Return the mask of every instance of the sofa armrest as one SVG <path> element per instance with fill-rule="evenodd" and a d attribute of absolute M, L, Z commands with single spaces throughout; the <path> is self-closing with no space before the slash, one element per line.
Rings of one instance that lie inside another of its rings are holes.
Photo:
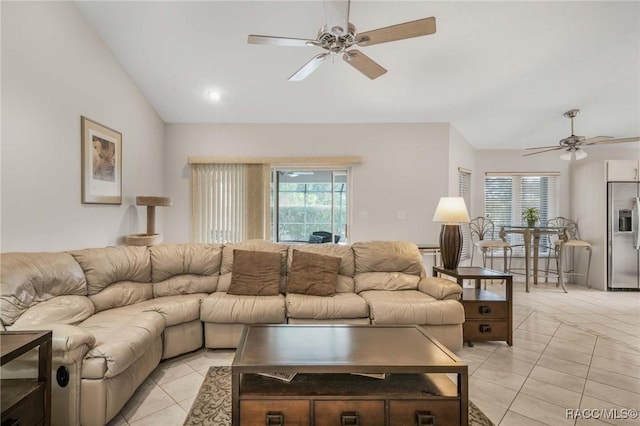
<path fill-rule="evenodd" d="M 462 287 L 458 284 L 452 281 L 439 277 L 425 277 L 418 283 L 418 290 L 431 296 L 439 300 L 451 299 L 456 300 L 460 299 L 462 291 Z"/>
<path fill-rule="evenodd" d="M 52 351 L 54 360 L 66 364 L 71 364 L 81 360 L 84 356 L 95 344 L 95 337 L 89 332 L 79 327 L 72 325 L 56 323 L 43 323 L 20 327 L 11 328 L 11 331 L 30 330 L 52 330 Z"/>

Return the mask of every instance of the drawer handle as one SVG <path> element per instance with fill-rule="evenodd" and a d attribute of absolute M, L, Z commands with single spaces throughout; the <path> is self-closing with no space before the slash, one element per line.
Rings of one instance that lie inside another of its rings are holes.
<path fill-rule="evenodd" d="M 491 310 L 492 311 L 490 306 L 482 305 L 480 306 L 479 307 L 479 313 L 484 315 L 489 314 L 491 314 Z"/>
<path fill-rule="evenodd" d="M 341 415 L 341 426 L 358 426 L 360 425 L 359 414 L 356 412 L 343 412 Z"/>
<path fill-rule="evenodd" d="M 425 412 L 417 411 L 416 414 L 417 422 L 417 426 L 432 426 L 436 425 L 436 416 L 432 414 L 429 412 Z"/>
<path fill-rule="evenodd" d="M 480 333 L 491 333 L 492 329 L 490 325 L 484 324 L 483 324 L 479 326 L 479 329 Z"/>
<path fill-rule="evenodd" d="M 281 413 L 272 413 L 270 412 L 266 414 L 265 426 L 284 426 L 284 415 Z"/>

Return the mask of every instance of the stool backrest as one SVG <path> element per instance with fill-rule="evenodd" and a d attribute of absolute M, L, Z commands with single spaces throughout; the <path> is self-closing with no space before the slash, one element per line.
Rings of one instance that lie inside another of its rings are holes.
<path fill-rule="evenodd" d="M 476 241 L 485 240 L 490 240 L 494 239 L 494 235 L 495 227 L 494 223 L 490 219 L 483 217 L 476 217 L 470 221 L 469 226 L 472 238 Z"/>
<path fill-rule="evenodd" d="M 556 227 L 561 227 L 565 228 L 565 232 L 569 239 L 578 240 L 580 239 L 579 233 L 578 226 L 576 222 L 570 219 L 563 217 L 555 217 L 547 221 L 547 226 Z"/>

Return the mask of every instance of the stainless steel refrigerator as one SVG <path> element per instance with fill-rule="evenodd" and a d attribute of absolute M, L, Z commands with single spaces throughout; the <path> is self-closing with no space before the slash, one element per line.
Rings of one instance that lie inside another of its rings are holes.
<path fill-rule="evenodd" d="M 627 289 L 640 290 L 640 243 L 638 214 L 640 209 L 640 182 L 609 182 L 607 193 L 607 218 L 608 222 L 607 233 L 607 247 L 608 251 L 607 262 L 607 288 L 612 289 Z"/>

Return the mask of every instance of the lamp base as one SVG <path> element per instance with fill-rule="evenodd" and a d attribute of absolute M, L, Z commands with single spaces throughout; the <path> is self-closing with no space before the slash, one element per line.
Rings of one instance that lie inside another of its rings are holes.
<path fill-rule="evenodd" d="M 458 267 L 461 255 L 463 241 L 463 237 L 460 225 L 456 224 L 443 224 L 441 229 L 440 238 L 440 246 L 442 262 L 445 269 L 455 269 Z"/>

